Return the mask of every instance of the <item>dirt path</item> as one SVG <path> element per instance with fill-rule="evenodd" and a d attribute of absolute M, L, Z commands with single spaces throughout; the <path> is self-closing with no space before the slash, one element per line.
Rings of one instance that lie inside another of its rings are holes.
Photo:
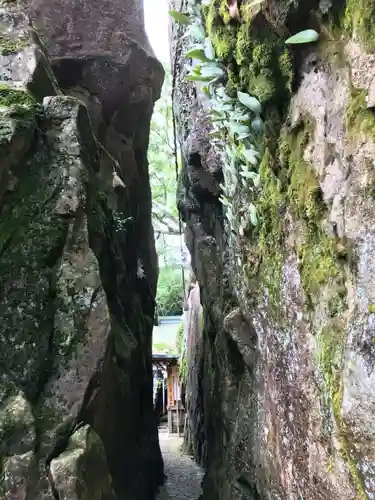
<path fill-rule="evenodd" d="M 168 437 L 167 429 L 160 429 L 159 432 L 160 445 L 164 460 L 165 473 L 167 477 L 165 484 L 160 490 L 156 500 L 198 500 L 201 493 L 201 489 L 200 484 L 204 474 L 191 458 L 181 453 L 180 449 L 182 442 L 182 438 L 174 437 Z"/>

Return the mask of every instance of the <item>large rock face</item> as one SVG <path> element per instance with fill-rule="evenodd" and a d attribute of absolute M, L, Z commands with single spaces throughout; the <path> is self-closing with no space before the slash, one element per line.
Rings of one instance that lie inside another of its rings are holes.
<path fill-rule="evenodd" d="M 55 499 L 104 500 L 149 499 L 164 476 L 152 406 L 151 338 L 154 312 L 157 265 L 151 222 L 151 206 L 147 158 L 149 124 L 154 102 L 158 98 L 163 78 L 163 70 L 151 52 L 144 31 L 140 2 L 122 2 L 121 8 L 109 12 L 103 4 L 48 2 L 29 2 L 29 11 L 13 2 L 0 5 L 0 372 L 0 497 L 9 500 L 51 500 Z M 41 11 L 49 29 L 39 22 Z M 34 28 L 30 28 L 28 13 L 35 22 Z"/>
<path fill-rule="evenodd" d="M 191 342 L 190 359 L 199 361 L 198 376 L 188 377 L 186 394 L 200 395 L 187 402 L 190 419 L 197 413 L 204 427 L 191 424 L 195 451 L 204 449 L 203 458 L 207 470 L 204 498 L 217 500 L 242 499 L 311 500 L 337 498 L 369 500 L 375 498 L 375 376 L 374 365 L 375 297 L 374 278 L 375 240 L 374 229 L 374 160 L 375 148 L 374 83 L 375 79 L 374 32 L 370 20 L 375 13 L 373 2 L 333 2 L 295 1 L 241 2 L 240 18 L 230 16 L 226 1 L 212 0 L 203 7 L 204 26 L 227 73 L 226 90 L 233 97 L 239 89 L 257 97 L 262 102 L 265 128 L 261 139 L 260 188 L 238 181 L 232 188 L 232 235 L 219 200 L 219 184 L 230 165 L 218 163 L 215 147 L 210 138 L 207 98 L 190 82 L 183 81 L 185 72 L 184 47 L 177 46 L 175 103 L 183 161 L 178 197 L 180 210 L 187 224 L 186 237 L 200 288 L 205 320 L 201 342 Z M 284 41 L 290 34 L 312 27 L 320 32 L 320 43 L 287 48 Z M 257 206 L 259 225 L 240 228 L 242 218 L 248 214 L 250 201 Z M 184 30 L 174 26 L 174 43 Z"/>

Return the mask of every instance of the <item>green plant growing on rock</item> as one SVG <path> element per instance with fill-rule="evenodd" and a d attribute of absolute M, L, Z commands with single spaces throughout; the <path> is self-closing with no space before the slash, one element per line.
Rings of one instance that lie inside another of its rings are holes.
<path fill-rule="evenodd" d="M 29 45 L 29 38 L 25 37 L 21 39 L 14 39 L 8 36 L 4 35 L 0 35 L 0 53 L 2 56 L 6 56 L 14 54 L 22 50 Z"/>
<path fill-rule="evenodd" d="M 354 135 L 362 134 L 371 138 L 375 136 L 375 117 L 373 112 L 367 107 L 366 98 L 367 92 L 364 90 L 352 88 L 350 97 L 346 113 L 346 124 L 349 132 Z"/>
<path fill-rule="evenodd" d="M 0 114 L 4 114 L 11 117 L 20 118 L 34 118 L 39 112 L 41 108 L 40 104 L 25 90 L 20 89 L 16 89 L 6 84 L 1 83 L 0 86 Z"/>
<path fill-rule="evenodd" d="M 223 61 L 216 59 L 221 55 L 216 43 L 212 43 L 213 36 L 209 27 L 214 21 L 209 18 L 217 19 L 217 13 L 223 14 L 215 1 L 201 7 L 207 8 L 206 17 L 206 26 L 203 25 L 202 11 L 194 4 L 188 14 L 183 14 L 182 25 L 188 19 L 190 24 L 188 34 L 193 33 L 192 40 L 196 43 L 185 53 L 185 57 L 197 60 L 199 64 L 194 64 L 186 77 L 187 80 L 205 83 L 203 90 L 210 99 L 211 103 L 211 121 L 213 125 L 212 138 L 221 152 L 224 166 L 223 171 L 224 178 L 221 200 L 226 212 L 226 217 L 233 232 L 237 232 L 235 228 L 238 224 L 234 215 L 237 211 L 232 206 L 237 187 L 246 191 L 248 202 L 248 210 L 246 214 L 241 214 L 239 222 L 239 233 L 243 236 L 249 224 L 253 226 L 258 226 L 258 215 L 255 201 L 260 187 L 260 177 L 257 171 L 262 145 L 263 123 L 261 118 L 262 106 L 258 99 L 246 92 L 237 91 L 235 96 L 230 96 L 226 91 L 224 83 L 228 80 L 229 72 Z M 242 53 L 244 58 L 249 50 L 254 51 L 254 61 L 271 56 L 269 52 L 262 56 L 262 46 L 258 45 L 252 49 L 251 41 L 244 31 L 241 39 L 241 31 L 237 46 L 237 60 L 241 63 Z M 311 31 L 300 36 L 306 40 L 313 38 Z M 178 21 L 176 14 L 170 13 L 171 17 Z M 266 83 L 259 80 L 259 84 L 264 88 Z M 208 36 L 205 36 L 205 28 L 208 28 Z"/>
<path fill-rule="evenodd" d="M 325 208 L 320 199 L 319 183 L 313 170 L 301 158 L 308 130 L 291 134 L 297 140 L 297 144 L 280 143 L 276 133 L 280 130 L 281 116 L 275 114 L 276 103 L 289 95 L 293 71 L 289 54 L 284 45 L 312 43 L 318 41 L 320 35 L 314 30 L 306 30 L 296 34 L 284 41 L 277 34 L 266 27 L 253 26 L 250 11 L 241 12 L 241 24 L 235 28 L 223 19 L 222 4 L 227 9 L 228 3 L 213 0 L 204 4 L 200 11 L 195 5 L 189 12 L 190 28 L 195 25 L 201 41 L 184 55 L 194 58 L 198 54 L 199 64 L 192 67 L 186 79 L 205 83 L 203 89 L 210 100 L 211 105 L 212 141 L 221 153 L 223 164 L 223 179 L 221 200 L 233 240 L 238 236 L 254 236 L 257 243 L 251 245 L 249 264 L 253 274 L 259 271 L 257 261 L 264 261 L 265 253 L 270 252 L 271 258 L 265 261 L 280 266 L 282 261 L 283 230 L 280 226 L 280 210 L 291 205 L 297 217 L 305 221 L 298 248 L 302 281 L 310 303 L 314 301 L 313 296 L 322 284 L 341 275 L 336 261 L 336 243 L 319 227 Z M 271 273 L 267 272 L 263 277 L 268 282 L 281 274 L 274 269 Z M 280 163 L 282 178 L 275 176 L 274 167 L 269 162 Z M 233 48 L 225 54 L 221 47 L 222 42 Z M 280 200 L 270 213 L 271 200 Z M 208 71 L 214 67 L 218 68 L 217 73 Z M 245 88 L 253 90 L 254 94 L 246 92 Z M 203 30 L 207 31 L 207 37 L 203 38 Z M 287 184 L 287 197 L 283 184 Z M 267 219 L 273 211 L 272 220 Z"/>
<path fill-rule="evenodd" d="M 188 14 L 185 14 L 181 12 L 175 10 L 171 10 L 167 13 L 169 13 L 169 15 L 172 19 L 180 24 L 185 25 L 187 25 L 191 23 L 190 19 Z"/>
<path fill-rule="evenodd" d="M 375 0 L 347 0 L 343 25 L 344 29 L 349 36 L 353 35 L 361 40 L 367 50 L 372 51 L 375 47 L 375 29 L 374 25 L 375 7 Z"/>
<path fill-rule="evenodd" d="M 330 324 L 316 335 L 320 348 L 319 362 L 328 398 L 328 406 L 338 428 L 341 453 L 351 473 L 358 499 L 367 500 L 362 477 L 342 428 L 341 409 L 342 398 L 341 375 L 346 343 L 345 326 L 340 323 L 347 308 L 346 270 L 350 262 L 341 242 L 327 234 L 324 224 L 327 218 L 327 210 L 320 187 L 320 176 L 304 155 L 313 136 L 315 125 L 309 116 L 303 116 L 299 123 L 291 126 L 285 123 L 292 90 L 293 68 L 290 52 L 285 46 L 318 42 L 319 36 L 315 30 L 300 32 L 285 41 L 266 23 L 252 23 L 250 13 L 240 6 L 240 19 L 232 22 L 224 11 L 229 2 L 221 0 L 211 0 L 202 6 L 205 31 L 212 44 L 216 61 L 225 74 L 217 78 L 199 80 L 204 64 L 211 64 L 203 58 L 194 80 L 202 82 L 211 103 L 212 140 L 223 155 L 223 178 L 221 200 L 231 232 L 233 245 L 241 237 L 244 265 L 251 289 L 255 292 L 266 289 L 269 307 L 276 315 L 280 309 L 280 291 L 285 260 L 285 246 L 290 244 L 295 250 L 308 313 L 312 315 L 318 302 L 319 293 L 324 289 L 328 296 L 326 306 Z M 369 46 L 375 39 L 375 32 L 370 20 L 375 12 L 375 1 L 365 2 L 346 1 L 345 24 Z M 364 91 L 353 91 L 347 111 L 347 130 L 373 137 L 375 128 L 372 113 L 367 109 Z M 292 241 L 288 242 L 288 231 L 291 227 L 294 231 Z M 371 315 L 375 310 L 371 304 L 367 310 Z M 255 105 L 247 107 L 244 100 Z"/>

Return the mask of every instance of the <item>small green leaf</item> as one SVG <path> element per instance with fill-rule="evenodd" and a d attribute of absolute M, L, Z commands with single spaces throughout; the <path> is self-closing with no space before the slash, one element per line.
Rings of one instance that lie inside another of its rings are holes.
<path fill-rule="evenodd" d="M 255 97 L 251 96 L 246 93 L 240 92 L 238 90 L 237 95 L 238 99 L 242 105 L 243 104 L 246 107 L 252 111 L 257 114 L 260 114 L 262 110 L 260 102 Z"/>
<path fill-rule="evenodd" d="M 225 88 L 223 87 L 221 87 L 216 90 L 216 94 L 218 98 L 220 98 L 221 101 L 225 103 L 229 103 L 234 104 L 236 101 L 236 99 L 229 97 L 225 92 Z"/>
<path fill-rule="evenodd" d="M 210 82 L 212 79 L 212 77 L 203 76 L 198 74 L 190 74 L 185 76 L 185 80 L 190 81 L 206 82 Z"/>
<path fill-rule="evenodd" d="M 256 207 L 251 203 L 249 205 L 249 212 L 251 223 L 254 225 L 252 226 L 257 226 L 258 224 L 258 219 Z"/>
<path fill-rule="evenodd" d="M 240 123 L 236 122 L 230 122 L 229 126 L 232 133 L 235 134 L 242 136 L 250 133 L 249 127 Z"/>
<path fill-rule="evenodd" d="M 188 14 L 185 14 L 181 12 L 173 10 L 170 10 L 168 13 L 171 18 L 178 23 L 182 25 L 187 25 L 191 24 L 191 22 Z"/>
<path fill-rule="evenodd" d="M 239 113 L 235 113 L 232 115 L 232 119 L 236 121 L 245 122 L 249 121 L 250 117 L 250 115 L 248 114 Z"/>
<path fill-rule="evenodd" d="M 231 205 L 231 203 L 226 196 L 222 195 L 221 195 L 219 199 L 223 205 L 226 205 L 224 206 L 230 207 Z"/>
<path fill-rule="evenodd" d="M 288 44 L 302 44 L 315 42 L 319 40 L 319 34 L 314 30 L 310 29 L 299 32 L 288 39 L 287 39 L 285 43 Z"/>
<path fill-rule="evenodd" d="M 201 74 L 205 76 L 211 76 L 211 78 L 218 77 L 219 77 L 225 74 L 224 73 L 223 69 L 217 64 L 213 63 L 208 63 L 204 65 L 203 65 L 201 69 Z"/>
<path fill-rule="evenodd" d="M 259 187 L 260 183 L 260 175 L 255 172 L 250 171 L 243 169 L 245 170 L 240 171 L 240 175 L 245 179 L 251 179 L 253 182 L 255 187 Z M 242 181 L 243 185 L 245 184 Z"/>
<path fill-rule="evenodd" d="M 239 140 L 243 140 L 251 136 L 251 135 L 250 131 L 246 132 L 245 132 L 238 135 L 237 138 Z"/>
<path fill-rule="evenodd" d="M 210 39 L 207 37 L 206 37 L 204 45 L 204 51 L 207 58 L 207 59 L 212 60 L 216 59 L 215 58 L 215 52 L 212 44 Z"/>
<path fill-rule="evenodd" d="M 256 166 L 258 163 L 259 154 L 256 150 L 252 149 L 244 149 L 242 152 L 242 154 L 246 160 L 248 162 L 252 165 Z"/>
<path fill-rule="evenodd" d="M 242 170 L 241 172 L 240 170 L 240 175 L 245 178 L 252 179 L 252 180 L 255 179 L 258 174 L 255 174 L 257 173 L 246 170 Z"/>
<path fill-rule="evenodd" d="M 199 60 L 203 62 L 208 62 L 209 60 L 206 56 L 204 50 L 199 48 L 194 48 L 192 49 L 191 49 L 185 53 L 185 57 Z"/>
<path fill-rule="evenodd" d="M 232 221 L 234 217 L 233 218 L 233 213 L 230 207 L 229 206 L 227 207 L 226 216 L 229 222 L 231 222 Z"/>
<path fill-rule="evenodd" d="M 255 176 L 253 180 L 255 187 L 259 187 L 261 183 L 261 179 L 259 174 L 257 174 L 256 177 Z"/>
<path fill-rule="evenodd" d="M 198 41 L 199 41 L 203 42 L 205 39 L 205 31 L 203 27 L 196 24 L 192 24 L 190 28 L 189 33 L 192 38 Z"/>
<path fill-rule="evenodd" d="M 251 125 L 252 129 L 256 132 L 260 132 L 262 131 L 264 126 L 263 122 L 259 116 L 259 114 L 251 123 Z"/>
<path fill-rule="evenodd" d="M 233 108 L 233 106 L 229 104 L 223 103 L 225 104 L 220 104 L 222 103 L 215 105 L 215 108 L 218 112 L 223 113 L 228 112 L 232 112 Z"/>
<path fill-rule="evenodd" d="M 210 98 L 210 92 L 208 87 L 206 86 L 205 85 L 202 89 L 203 93 L 209 98 Z"/>

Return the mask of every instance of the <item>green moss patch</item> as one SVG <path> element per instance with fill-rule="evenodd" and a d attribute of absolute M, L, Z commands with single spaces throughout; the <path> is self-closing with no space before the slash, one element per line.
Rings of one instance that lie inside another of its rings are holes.
<path fill-rule="evenodd" d="M 29 45 L 29 38 L 25 37 L 21 39 L 14 39 L 10 37 L 4 35 L 0 35 L 0 55 L 6 56 L 14 54 L 19 52 Z"/>
<path fill-rule="evenodd" d="M 0 84 L 0 112 L 3 107 L 7 114 L 19 118 L 35 118 L 40 111 L 40 104 L 25 90 L 17 89 L 5 84 Z"/>
<path fill-rule="evenodd" d="M 214 0 L 204 9 L 205 15 L 206 29 L 214 47 L 217 56 L 228 68 L 228 76 L 227 91 L 230 95 L 235 90 L 241 90 L 256 96 L 263 104 L 271 101 L 284 100 L 289 91 L 293 73 L 292 65 L 288 49 L 285 46 L 283 39 L 279 37 L 267 22 L 256 22 L 256 19 L 245 17 L 241 23 L 228 17 L 228 9 L 226 0 Z"/>
<path fill-rule="evenodd" d="M 335 418 L 339 418 L 341 406 L 341 370 L 346 339 L 343 333 L 343 329 L 333 323 L 332 324 L 322 329 L 318 337 L 318 341 L 320 345 L 320 355 L 319 364 L 321 368 L 327 393 L 330 400 Z"/>
<path fill-rule="evenodd" d="M 259 230 L 254 234 L 255 242 L 251 246 L 249 259 L 254 276 L 260 274 L 277 307 L 279 300 L 279 290 L 281 282 L 285 248 L 288 230 L 286 226 L 287 213 L 296 229 L 297 253 L 302 283 L 309 307 L 314 307 L 322 286 L 331 283 L 339 295 L 337 307 L 345 301 L 341 296 L 343 292 L 344 273 L 341 260 L 343 256 L 340 242 L 326 234 L 322 226 L 322 222 L 326 215 L 326 209 L 322 196 L 317 175 L 313 167 L 303 159 L 304 151 L 313 129 L 313 123 L 307 119 L 291 132 L 283 130 L 275 154 L 272 154 L 268 148 L 263 156 L 260 168 L 261 188 L 257 205 L 260 221 Z"/>
<path fill-rule="evenodd" d="M 227 1 L 213 0 L 204 10 L 207 31 L 215 49 L 218 59 L 228 68 L 227 92 L 232 95 L 241 90 L 257 97 L 263 105 L 263 116 L 265 127 L 262 161 L 260 167 L 261 187 L 255 201 L 260 220 L 258 229 L 252 231 L 245 261 L 245 269 L 250 282 L 260 280 L 269 293 L 276 310 L 278 306 L 286 239 L 286 213 L 290 216 L 298 232 L 297 251 L 302 282 L 309 305 L 313 306 L 322 286 L 329 283 L 342 284 L 342 265 L 339 261 L 338 243 L 324 232 L 322 224 L 326 211 L 317 175 L 313 167 L 304 160 L 304 151 L 314 126 L 308 118 L 292 131 L 282 130 L 291 96 L 291 87 L 294 74 L 292 59 L 283 39 L 260 13 L 248 16 L 241 15 L 241 21 L 227 18 Z"/>
<path fill-rule="evenodd" d="M 364 135 L 373 139 L 375 138 L 375 114 L 367 108 L 366 97 L 368 93 L 364 90 L 351 88 L 351 94 L 346 113 L 346 124 L 348 132 L 353 136 L 357 136 L 360 134 Z"/>
<path fill-rule="evenodd" d="M 323 376 L 327 399 L 326 405 L 331 408 L 336 423 L 339 436 L 340 450 L 349 469 L 354 487 L 355 487 L 357 500 L 368 500 L 362 475 L 357 465 L 357 461 L 350 449 L 348 439 L 343 428 L 343 424 L 341 416 L 342 394 L 342 386 L 341 375 L 346 343 L 346 338 L 343 325 L 333 322 L 322 330 L 318 336 L 318 342 L 320 347 L 319 364 Z"/>
<path fill-rule="evenodd" d="M 348 35 L 354 34 L 354 36 L 360 39 L 368 50 L 370 51 L 375 49 L 375 25 L 374 21 L 375 17 L 375 0 L 347 0 L 344 21 L 344 27 Z"/>

